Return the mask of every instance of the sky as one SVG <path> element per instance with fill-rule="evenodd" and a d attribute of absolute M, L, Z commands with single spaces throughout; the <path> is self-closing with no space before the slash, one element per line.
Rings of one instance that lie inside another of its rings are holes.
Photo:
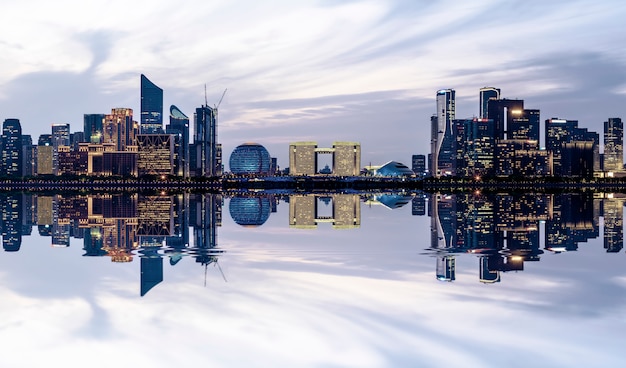
<path fill-rule="evenodd" d="M 19 118 L 24 132 L 34 138 L 50 132 L 52 123 L 70 123 L 72 132 L 83 130 L 83 113 L 108 113 L 113 107 L 131 107 L 139 121 L 140 77 L 142 73 L 164 90 L 164 123 L 168 122 L 169 106 L 174 104 L 189 116 L 206 101 L 213 107 L 228 89 L 219 107 L 218 139 L 223 145 L 225 163 L 236 145 L 251 141 L 264 145 L 282 168 L 288 166 L 288 144 L 297 141 L 317 141 L 320 147 L 330 147 L 334 141 L 354 141 L 362 143 L 362 164 L 382 164 L 390 160 L 410 163 L 412 154 L 429 154 L 430 117 L 435 111 L 435 92 L 442 88 L 456 89 L 457 119 L 478 115 L 478 89 L 486 85 L 501 88 L 503 97 L 525 99 L 525 107 L 541 109 L 541 121 L 553 117 L 579 120 L 579 126 L 603 134 L 602 123 L 610 117 L 626 118 L 626 33 L 622 24 L 626 16 L 626 2 L 618 1 L 405 1 L 243 1 L 141 1 L 93 0 L 78 6 L 75 1 L 0 0 L 0 119 Z"/>

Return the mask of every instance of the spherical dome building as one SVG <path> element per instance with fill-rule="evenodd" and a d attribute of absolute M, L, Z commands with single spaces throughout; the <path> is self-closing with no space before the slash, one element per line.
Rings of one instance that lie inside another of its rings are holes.
<path fill-rule="evenodd" d="M 234 174 L 269 174 L 271 159 L 269 153 L 266 148 L 259 144 L 255 143 L 245 143 L 235 148 L 231 154 L 229 161 L 230 171 Z"/>
<path fill-rule="evenodd" d="M 265 223 L 269 217 L 271 210 L 271 204 L 269 198 L 265 197 L 234 197 L 230 199 L 229 210 L 231 216 L 234 222 L 242 226 L 249 227 L 254 227 L 259 226 Z"/>

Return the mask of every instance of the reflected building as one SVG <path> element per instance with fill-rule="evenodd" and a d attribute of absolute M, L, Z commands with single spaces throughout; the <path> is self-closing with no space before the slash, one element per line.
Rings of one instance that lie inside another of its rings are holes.
<path fill-rule="evenodd" d="M 230 199 L 229 206 L 229 210 L 232 220 L 239 225 L 247 227 L 255 227 L 263 225 L 269 217 L 271 210 L 271 201 L 269 197 L 263 196 L 255 196 L 253 197 L 234 197 Z"/>
<path fill-rule="evenodd" d="M 11 252 L 19 251 L 22 241 L 22 194 L 18 193 L 14 193 L 6 195 L 0 196 L 2 215 L 2 243 L 4 251 Z"/>
<path fill-rule="evenodd" d="M 604 232 L 604 249 L 610 253 L 615 253 L 621 251 L 624 243 L 623 230 L 623 216 L 624 204 L 626 201 L 626 197 L 611 197 L 604 199 L 603 204 Z"/>
<path fill-rule="evenodd" d="M 455 256 L 451 255 L 446 255 L 442 256 L 438 256 L 436 259 L 436 276 L 437 280 L 450 282 L 456 280 L 456 260 Z"/>
<path fill-rule="evenodd" d="M 360 199 L 358 195 L 344 194 L 331 194 L 323 197 L 309 194 L 310 195 L 289 195 L 289 226 L 294 228 L 305 229 L 315 229 L 319 223 L 331 223 L 334 229 L 347 229 L 360 227 L 361 216 L 360 209 Z M 332 207 L 332 216 L 321 216 L 318 212 L 319 208 L 318 201 L 324 199 L 330 200 Z"/>
<path fill-rule="evenodd" d="M 432 161 L 429 166 L 431 172 L 435 177 L 446 176 L 452 176 L 456 174 L 456 157 L 455 140 L 452 123 L 455 118 L 455 90 L 451 89 L 444 89 L 437 91 L 436 98 L 437 113 L 431 121 L 432 128 L 431 149 Z"/>
<path fill-rule="evenodd" d="M 426 199 L 424 195 L 416 195 L 412 200 L 412 215 L 415 216 L 424 216 L 426 213 Z"/>

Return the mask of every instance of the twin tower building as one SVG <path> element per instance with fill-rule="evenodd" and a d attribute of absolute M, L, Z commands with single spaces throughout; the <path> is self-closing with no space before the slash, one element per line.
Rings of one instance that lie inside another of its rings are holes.
<path fill-rule="evenodd" d="M 467 119 L 456 119 L 455 89 L 437 90 L 436 99 L 437 112 L 431 118 L 431 142 L 428 173 L 433 177 L 450 176 L 469 177 L 498 176 L 540 177 L 544 176 L 583 177 L 620 175 L 624 172 L 623 161 L 623 125 L 620 118 L 611 118 L 604 122 L 604 154 L 599 153 L 599 134 L 578 127 L 578 120 L 552 118 L 545 121 L 545 147 L 540 147 L 540 109 L 525 109 L 523 100 L 500 98 L 500 89 L 492 87 L 480 88 L 479 116 Z"/>

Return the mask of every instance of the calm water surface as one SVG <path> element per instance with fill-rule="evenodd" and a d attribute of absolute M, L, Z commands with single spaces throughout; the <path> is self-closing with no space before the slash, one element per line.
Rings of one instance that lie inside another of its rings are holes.
<path fill-rule="evenodd" d="M 56 363 L 71 367 L 151 366 L 162 367 L 201 365 L 207 367 L 529 367 L 618 366 L 623 364 L 626 321 L 626 256 L 623 249 L 623 199 L 613 195 L 451 196 L 286 196 L 231 198 L 196 195 L 162 196 L 30 196 L 14 194 L 1 196 L 4 252 L 0 256 L 0 367 L 38 367 Z"/>

